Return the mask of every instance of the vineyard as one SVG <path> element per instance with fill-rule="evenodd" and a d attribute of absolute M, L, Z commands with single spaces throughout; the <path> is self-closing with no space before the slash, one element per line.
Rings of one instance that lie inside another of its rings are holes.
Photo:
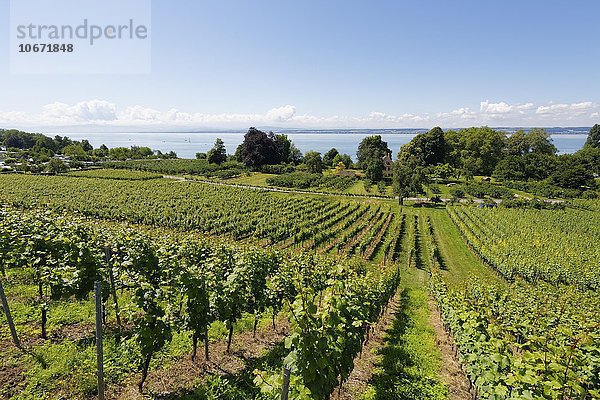
<path fill-rule="evenodd" d="M 452 205 L 430 209 L 397 206 L 393 201 L 282 193 L 164 179 L 150 172 L 102 170 L 63 176 L 0 175 L 0 277 L 15 324 L 14 338 L 5 312 L 0 315 L 0 397 L 19 399 L 91 399 L 97 397 L 95 323 L 104 331 L 103 365 L 107 399 L 159 398 L 280 400 L 284 391 L 290 399 L 574 399 L 600 399 L 600 372 L 599 225 L 598 202 L 577 200 L 563 210 L 491 209 Z M 102 313 L 96 313 L 94 289 L 98 290 Z M 439 331 L 431 327 L 436 316 L 441 321 Z"/>
<path fill-rule="evenodd" d="M 430 285 L 444 319 L 446 328 L 452 335 L 456 343 L 456 353 L 463 365 L 477 396 L 481 398 L 516 399 L 600 399 L 600 320 L 599 315 L 600 301 L 595 290 L 597 279 L 598 256 L 591 237 L 598 236 L 597 214 L 583 215 L 577 211 L 559 212 L 503 210 L 488 210 L 459 207 L 449 209 L 450 216 L 473 251 L 500 274 L 501 279 L 484 281 L 473 277 L 461 287 L 452 287 L 446 283 L 433 226 L 427 219 L 425 236 L 430 252 L 429 261 L 431 277 Z"/>
<path fill-rule="evenodd" d="M 274 325 L 278 315 L 284 313 L 292 324 L 286 339 L 283 362 L 290 369 L 295 383 L 292 393 L 311 394 L 312 398 L 326 398 L 349 374 L 371 325 L 376 322 L 396 289 L 400 275 L 396 266 L 372 269 L 357 261 L 273 251 L 214 242 L 194 234 L 169 234 L 166 230 L 132 229 L 119 224 L 99 223 L 81 218 L 60 216 L 47 212 L 21 212 L 10 210 L 1 215 L 2 270 L 10 283 L 18 285 L 23 293 L 36 293 L 31 301 L 11 302 L 18 310 L 16 322 L 19 331 L 25 331 L 23 342 L 34 344 L 38 335 L 55 343 L 43 345 L 37 356 L 43 357 L 44 352 L 74 349 L 73 344 L 61 342 L 63 333 L 53 320 L 68 299 L 75 297 L 82 308 L 87 308 L 94 281 L 102 280 L 105 308 L 105 325 L 122 327 L 108 338 L 111 353 L 107 357 L 128 361 L 106 370 L 108 383 L 115 383 L 130 371 L 141 370 L 140 388 L 144 383 L 154 356 L 164 357 L 164 349 L 189 336 L 192 358 L 197 357 L 197 343 L 205 342 L 203 357 L 210 358 L 209 329 L 216 321 L 226 326 L 228 352 L 234 339 L 234 327 L 244 316 L 253 315 L 255 333 L 260 316 L 268 315 Z M 48 389 L 68 390 L 72 379 L 86 377 L 91 386 L 77 385 L 82 392 L 73 395 L 89 395 L 94 391 L 92 372 L 84 369 L 92 364 L 90 346 L 82 337 L 75 347 L 80 354 L 74 371 L 62 371 L 60 379 L 41 376 L 34 360 L 36 354 L 31 354 L 30 386 L 2 388 L 6 390 L 24 389 L 34 397 L 41 396 Z M 280 370 L 256 371 L 257 390 L 279 392 L 280 388 L 274 386 L 280 377 Z M 84 319 L 71 324 L 86 324 Z"/>
<path fill-rule="evenodd" d="M 599 266 L 600 254 L 600 214 L 577 210 L 569 210 L 565 212 L 556 212 L 541 210 L 521 210 L 509 209 L 491 210 L 461 207 L 449 209 L 451 217 L 469 244 L 482 258 L 509 280 L 514 280 L 518 275 L 531 282 L 544 281 L 557 284 L 572 284 L 584 289 L 600 289 L 600 270 Z"/>
<path fill-rule="evenodd" d="M 371 260 L 392 256 L 391 244 L 398 228 L 397 217 L 393 203 L 371 202 L 361 203 L 313 196 L 289 195 L 193 182 L 183 182 L 163 179 L 148 181 L 124 181 L 105 179 L 0 175 L 0 184 L 5 188 L 0 194 L 0 201 L 19 207 L 47 207 L 51 209 L 75 212 L 87 216 L 111 220 L 126 220 L 134 223 L 199 231 L 215 236 L 226 236 L 236 240 L 243 240 L 286 247 L 313 249 L 336 254 L 360 254 Z M 375 229 L 370 225 L 379 222 Z"/>
<path fill-rule="evenodd" d="M 79 171 L 74 171 L 67 174 L 68 176 L 94 178 L 108 179 L 121 180 L 148 180 L 162 178 L 162 175 L 154 173 L 138 171 L 134 171 L 111 169 L 91 169 L 93 170 Z"/>

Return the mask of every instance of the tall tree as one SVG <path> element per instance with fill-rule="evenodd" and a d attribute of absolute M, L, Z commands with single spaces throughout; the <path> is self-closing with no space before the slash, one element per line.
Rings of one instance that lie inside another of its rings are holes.
<path fill-rule="evenodd" d="M 412 159 L 413 162 L 421 166 L 433 166 L 444 162 L 446 149 L 446 145 L 443 130 L 439 127 L 435 127 L 426 133 L 419 134 L 408 143 L 402 146 L 399 155 L 398 154 L 399 159 L 406 160 Z"/>
<path fill-rule="evenodd" d="M 463 174 L 467 176 L 480 175 L 491 175 L 496 165 L 503 158 L 506 140 L 505 134 L 487 127 L 472 127 L 455 132 L 446 132 L 445 137 L 447 145 L 446 154 L 446 160 L 453 166 L 462 170 Z"/>
<path fill-rule="evenodd" d="M 313 151 L 308 151 L 304 156 L 304 163 L 307 167 L 309 172 L 314 173 L 321 173 L 323 166 L 321 155 L 320 153 Z"/>
<path fill-rule="evenodd" d="M 211 148 L 207 154 L 207 159 L 209 163 L 220 164 L 224 163 L 227 159 L 226 149 L 223 141 L 219 138 L 217 138 L 212 149 Z"/>
<path fill-rule="evenodd" d="M 600 148 L 600 124 L 595 124 L 591 129 L 587 138 L 585 145 L 585 147 Z"/>
<path fill-rule="evenodd" d="M 323 164 L 328 167 L 334 165 L 334 161 L 335 157 L 339 154 L 338 150 L 334 148 L 332 148 L 328 151 L 327 151 L 323 157 Z"/>
<path fill-rule="evenodd" d="M 350 168 L 354 165 L 353 164 L 351 157 L 347 154 L 337 154 L 333 160 L 333 165 L 338 165 L 341 161 L 345 166 L 345 168 Z"/>
<path fill-rule="evenodd" d="M 364 138 L 359 145 L 357 153 L 358 166 L 365 171 L 366 178 L 374 182 L 381 180 L 383 176 L 383 159 L 390 151 L 386 142 L 383 141 L 381 135 L 372 135 Z"/>
<path fill-rule="evenodd" d="M 271 134 L 270 136 L 273 140 L 276 153 L 277 157 L 276 163 L 286 163 L 290 162 L 291 150 L 292 143 L 287 136 L 288 135 L 283 134 L 273 135 Z"/>
<path fill-rule="evenodd" d="M 426 178 L 421 167 L 411 163 L 408 161 L 398 160 L 394 163 L 393 172 L 393 179 L 392 184 L 394 193 L 399 197 L 399 204 L 402 205 L 405 198 L 422 193 L 423 191 L 423 184 L 426 183 Z"/>
<path fill-rule="evenodd" d="M 237 158 L 247 166 L 255 168 L 268 164 L 277 164 L 277 154 L 274 142 L 266 133 L 255 128 L 251 127 L 245 135 L 243 143 L 241 144 L 236 152 L 239 158 Z"/>

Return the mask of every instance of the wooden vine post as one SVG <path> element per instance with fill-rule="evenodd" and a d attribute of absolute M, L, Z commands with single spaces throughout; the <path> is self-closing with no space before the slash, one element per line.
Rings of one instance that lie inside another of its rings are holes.
<path fill-rule="evenodd" d="M 10 330 L 12 336 L 13 342 L 17 348 L 22 349 L 21 344 L 16 331 L 12 317 L 2 284 L 0 279 L 0 296 L 2 304 L 8 323 Z"/>
<path fill-rule="evenodd" d="M 285 367 L 284 366 L 283 373 L 283 380 L 281 392 L 281 400 L 288 400 L 289 393 L 290 377 L 291 372 L 289 368 Z"/>
<path fill-rule="evenodd" d="M 98 396 L 98 400 L 104 400 L 104 383 L 103 360 L 103 347 L 102 338 L 103 320 L 102 303 L 101 282 L 96 280 L 95 285 L 95 294 L 96 316 L 96 340 L 97 362 L 97 374 Z"/>
<path fill-rule="evenodd" d="M 111 249 L 109 247 L 105 247 L 105 252 L 107 267 L 109 276 L 110 284 L 110 288 L 113 299 L 115 306 L 115 311 L 117 324 L 121 327 L 120 311 L 119 308 L 116 290 L 115 285 L 114 275 L 112 266 L 110 262 L 110 259 L 112 255 Z"/>

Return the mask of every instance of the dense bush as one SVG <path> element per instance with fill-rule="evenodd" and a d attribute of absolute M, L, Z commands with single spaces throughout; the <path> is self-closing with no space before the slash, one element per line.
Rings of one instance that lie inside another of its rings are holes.
<path fill-rule="evenodd" d="M 210 163 L 206 160 L 174 159 L 170 160 L 141 160 L 118 162 L 107 162 L 102 165 L 107 168 L 137 170 L 165 174 L 178 174 L 201 175 L 207 177 L 220 177 L 222 178 L 236 176 L 242 174 L 246 169 L 243 164 L 233 161 L 226 162 L 220 165 Z"/>
<path fill-rule="evenodd" d="M 272 174 L 286 174 L 291 173 L 295 171 L 295 166 L 292 164 L 279 164 L 275 165 L 264 165 L 257 169 L 261 172 Z"/>
<path fill-rule="evenodd" d="M 469 182 L 464 187 L 465 192 L 470 195 L 477 198 L 482 198 L 488 196 L 494 198 L 509 198 L 513 197 L 513 193 L 509 190 L 503 187 L 487 183 Z"/>
<path fill-rule="evenodd" d="M 561 210 L 565 210 L 565 204 L 561 202 L 552 202 L 546 201 L 536 198 L 534 199 L 518 198 L 516 199 L 507 199 L 502 201 L 502 206 L 508 208 L 517 208 L 538 209 Z"/>
<path fill-rule="evenodd" d="M 356 178 L 344 176 L 325 176 L 321 174 L 301 172 L 295 172 L 293 173 L 285 174 L 269 178 L 266 181 L 268 185 L 273 186 L 302 189 L 319 188 L 324 188 L 340 190 L 345 190 L 351 186 L 354 182 Z"/>
<path fill-rule="evenodd" d="M 566 189 L 543 182 L 529 181 L 531 182 L 524 182 L 508 181 L 503 183 L 507 187 L 530 193 L 537 196 L 553 198 L 575 198 L 581 196 L 581 191 L 576 189 Z"/>

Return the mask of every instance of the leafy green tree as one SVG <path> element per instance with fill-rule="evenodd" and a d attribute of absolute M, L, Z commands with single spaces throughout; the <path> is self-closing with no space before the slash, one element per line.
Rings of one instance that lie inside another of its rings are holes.
<path fill-rule="evenodd" d="M 94 149 L 92 155 L 99 158 L 105 158 L 108 156 L 109 152 L 109 151 L 108 147 L 104 144 L 102 144 L 98 149 Z"/>
<path fill-rule="evenodd" d="M 423 193 L 423 186 L 426 182 L 426 177 L 423 171 L 422 167 L 412 164 L 406 161 L 398 160 L 394 163 L 392 185 L 394 193 L 399 197 L 399 204 L 403 204 L 404 199 L 413 195 Z"/>
<path fill-rule="evenodd" d="M 556 154 L 557 150 L 552 141 L 551 136 L 543 129 L 539 128 L 535 128 L 526 133 L 524 130 L 519 130 L 506 139 L 506 155 L 521 156 L 528 154 L 540 154 L 551 155 Z"/>
<path fill-rule="evenodd" d="M 544 129 L 538 128 L 534 128 L 529 131 L 527 137 L 529 148 L 529 153 L 534 154 L 538 154 L 553 155 L 557 153 L 557 149 L 552 142 L 552 138 Z"/>
<path fill-rule="evenodd" d="M 425 133 L 419 134 L 407 144 L 403 145 L 398 156 L 402 160 L 406 160 L 421 166 L 432 166 L 444 162 L 446 149 L 446 144 L 443 131 L 440 127 L 436 127 Z"/>
<path fill-rule="evenodd" d="M 389 149 L 386 142 L 382 141 L 382 137 L 379 135 L 372 135 L 364 138 L 359 145 L 357 153 L 358 165 L 361 168 L 365 168 L 367 160 L 374 158 L 383 158 L 389 151 Z"/>
<path fill-rule="evenodd" d="M 382 141 L 382 137 L 379 135 L 372 135 L 364 138 L 358 146 L 357 156 L 359 168 L 363 169 L 367 178 L 368 179 L 373 182 L 380 181 L 383 177 L 383 159 L 390 151 L 386 142 Z"/>
<path fill-rule="evenodd" d="M 276 164 L 282 163 L 286 163 L 291 162 L 290 158 L 291 154 L 291 150 L 292 144 L 291 140 L 284 134 L 279 134 L 271 137 L 274 142 L 274 147 L 277 155 L 276 160 L 274 160 Z"/>
<path fill-rule="evenodd" d="M 593 173 L 581 159 L 574 155 L 563 155 L 558 158 L 559 162 L 556 170 L 552 173 L 548 179 L 549 183 L 567 189 L 595 188 L 595 183 Z"/>
<path fill-rule="evenodd" d="M 339 155 L 338 149 L 332 148 L 328 151 L 327 151 L 323 157 L 323 164 L 328 167 L 331 167 L 332 165 L 336 165 L 334 163 L 335 156 Z"/>
<path fill-rule="evenodd" d="M 473 128 L 464 129 L 457 132 L 452 131 L 446 132 L 445 137 L 447 145 L 446 152 L 446 160 L 453 166 L 460 169 L 465 176 L 484 175 L 492 175 L 496 164 L 503 158 L 506 140 L 504 133 L 492 129 L 488 127 Z"/>
<path fill-rule="evenodd" d="M 306 166 L 309 172 L 314 173 L 322 173 L 323 165 L 321 154 L 317 152 L 313 151 L 308 151 L 304 156 L 303 162 Z"/>
<path fill-rule="evenodd" d="M 70 157 L 75 160 L 88 160 L 89 156 L 82 146 L 83 145 L 77 144 L 72 144 L 64 148 L 63 153 L 66 156 Z"/>
<path fill-rule="evenodd" d="M 351 157 L 347 154 L 339 154 L 334 157 L 332 164 L 337 166 L 340 162 L 344 164 L 346 169 L 351 168 L 352 168 L 353 164 Z"/>
<path fill-rule="evenodd" d="M 46 171 L 52 174 L 56 174 L 60 173 L 67 172 L 69 168 L 62 160 L 56 158 L 52 158 L 48 163 L 46 166 Z"/>
<path fill-rule="evenodd" d="M 209 163 L 216 164 L 220 165 L 220 164 L 224 163 L 227 159 L 226 149 L 223 141 L 219 138 L 217 138 L 213 147 L 207 154 L 207 159 Z"/>
<path fill-rule="evenodd" d="M 580 161 L 581 163 L 586 165 L 589 170 L 593 173 L 600 176 L 600 147 L 584 146 L 584 148 L 574 154 Z"/>
<path fill-rule="evenodd" d="M 293 142 L 291 142 L 290 149 L 290 151 L 289 162 L 296 165 L 302 162 L 302 160 L 303 156 L 301 151 L 297 148 Z"/>
<path fill-rule="evenodd" d="M 600 148 L 600 124 L 595 124 L 590 130 L 590 131 L 585 144 L 585 147 Z"/>
<path fill-rule="evenodd" d="M 383 178 L 383 170 L 384 168 L 383 159 L 373 158 L 366 161 L 366 165 L 364 169 L 366 179 L 373 183 L 381 181 Z"/>
<path fill-rule="evenodd" d="M 6 147 L 9 148 L 16 148 L 21 149 L 25 147 L 24 142 L 22 138 L 15 134 L 12 134 L 6 138 L 4 142 Z"/>
<path fill-rule="evenodd" d="M 116 147 L 114 148 L 110 148 L 109 153 L 108 155 L 111 160 L 118 160 L 123 161 L 128 159 L 131 155 L 130 149 L 123 147 Z"/>
<path fill-rule="evenodd" d="M 81 146 L 86 153 L 89 153 L 93 151 L 93 147 L 86 138 L 81 141 Z"/>
<path fill-rule="evenodd" d="M 207 158 L 207 153 L 201 152 L 197 152 L 195 156 L 197 160 L 206 160 Z"/>
<path fill-rule="evenodd" d="M 524 129 L 519 129 L 514 133 L 507 138 L 506 147 L 506 151 L 507 155 L 512 156 L 520 156 L 528 153 L 530 147 L 527 138 L 527 133 Z"/>
<path fill-rule="evenodd" d="M 558 159 L 555 155 L 548 155 L 531 153 L 523 156 L 518 156 L 514 155 L 505 157 L 496 166 L 493 175 L 496 179 L 503 180 L 514 180 L 518 181 L 539 180 L 546 179 L 550 174 L 554 172 L 557 167 Z"/>

